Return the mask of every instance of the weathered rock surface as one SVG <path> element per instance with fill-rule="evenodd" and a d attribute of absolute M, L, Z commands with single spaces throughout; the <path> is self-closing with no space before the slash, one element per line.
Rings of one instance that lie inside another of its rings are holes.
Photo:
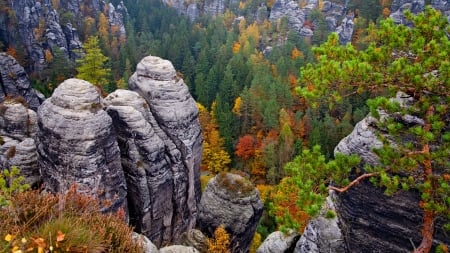
<path fill-rule="evenodd" d="M 192 247 L 185 246 L 179 245 L 171 245 L 173 246 L 168 246 L 160 249 L 160 253 L 198 253 L 200 252 L 196 249 Z"/>
<path fill-rule="evenodd" d="M 0 91 L 0 102 L 4 101 L 6 96 L 13 96 L 11 97 L 19 96 L 23 97 L 30 108 L 36 111 L 39 106 L 45 98 L 39 93 L 32 88 L 30 82 L 26 73 L 23 67 L 11 56 L 5 53 L 0 53 L 0 76 L 1 74 L 0 83 L 1 88 Z"/>
<path fill-rule="evenodd" d="M 108 11 L 105 15 L 107 16 L 110 32 L 113 27 L 117 28 L 117 37 L 125 36 L 124 16 L 127 15 L 127 10 L 122 2 L 115 7 L 111 4 L 107 4 L 103 1 L 94 0 L 81 3 L 79 0 L 61 0 L 57 2 L 58 7 L 54 6 L 52 1 L 20 0 L 8 1 L 9 6 L 15 13 L 17 24 L 12 24 L 5 21 L 6 27 L 3 31 L 1 37 L 5 39 L 6 44 L 10 44 L 14 46 L 23 45 L 23 49 L 30 60 L 30 65 L 26 67 L 28 71 L 43 71 L 48 65 L 45 53 L 52 52 L 56 48 L 61 49 L 69 57 L 73 59 L 79 57 L 77 50 L 82 49 L 77 30 L 73 27 L 80 27 L 86 18 L 86 11 L 81 11 L 81 8 L 88 9 L 95 15 L 107 9 Z M 75 17 L 72 21 L 69 16 Z"/>
<path fill-rule="evenodd" d="M 310 26 L 305 25 L 305 21 L 308 20 L 316 24 L 317 20 L 311 20 L 310 15 L 313 10 L 319 8 L 319 4 L 317 0 L 310 0 L 302 7 L 300 7 L 298 2 L 294 1 L 280 0 L 276 0 L 271 9 L 270 12 L 269 20 L 276 22 L 284 17 L 287 18 L 290 29 L 298 32 L 302 37 L 312 37 L 314 33 Z M 346 5 L 329 1 L 323 1 L 321 12 L 325 17 L 329 31 L 336 31 L 339 35 L 341 44 L 345 44 L 351 41 L 354 26 L 353 21 L 353 15 L 346 16 Z"/>
<path fill-rule="evenodd" d="M 347 15 L 342 21 L 341 25 L 336 28 L 336 32 L 338 33 L 339 39 L 339 43 L 344 45 L 348 43 L 351 43 L 354 29 L 354 23 L 353 21 L 354 15 Z"/>
<path fill-rule="evenodd" d="M 133 232 L 132 237 L 132 239 L 136 241 L 141 244 L 143 249 L 143 253 L 159 253 L 159 251 L 155 245 L 145 236 L 144 235 Z"/>
<path fill-rule="evenodd" d="M 139 63 L 136 71 L 129 80 L 129 88 L 135 91 L 146 100 L 137 100 L 137 106 L 130 102 L 128 108 L 109 107 L 108 111 L 121 126 L 126 126 L 118 136 L 130 135 L 127 131 L 135 134 L 127 141 L 135 144 L 127 146 L 127 152 L 123 148 L 121 153 L 130 152 L 130 157 L 126 167 L 133 176 L 133 180 L 140 180 L 142 185 L 147 180 L 148 193 L 150 197 L 149 203 L 142 202 L 140 207 L 152 206 L 142 218 L 144 234 L 158 246 L 166 244 L 177 240 L 182 233 L 194 227 L 197 214 L 197 205 L 200 200 L 200 166 L 202 150 L 201 128 L 198 119 L 198 111 L 196 103 L 190 94 L 182 79 L 177 78 L 175 70 L 171 63 L 158 57 L 148 56 Z M 149 125 L 154 129 L 147 130 Z M 152 143 L 145 142 L 152 139 Z M 148 105 L 146 109 L 144 101 Z"/>
<path fill-rule="evenodd" d="M 72 184 L 76 183 L 79 191 L 112 200 L 111 208 L 116 209 L 120 207 L 126 208 L 126 185 L 120 159 L 120 152 L 113 127 L 111 118 L 102 108 L 102 99 L 96 88 L 91 84 L 85 81 L 77 79 L 68 79 L 58 86 L 51 97 L 44 102 L 38 109 L 38 130 L 36 135 L 38 159 L 43 179 L 47 189 L 53 192 L 63 192 L 70 188 Z"/>
<path fill-rule="evenodd" d="M 343 233 L 339 226 L 339 222 L 338 217 L 326 217 L 328 211 L 335 213 L 335 195 L 332 191 L 327 198 L 318 217 L 315 218 L 310 221 L 304 231 L 297 243 L 294 252 L 297 253 L 325 253 L 329 252 L 338 253 L 347 253 Z"/>
<path fill-rule="evenodd" d="M 32 110 L 27 108 L 21 103 L 12 99 L 8 99 L 0 104 L 0 164 L 1 168 L 10 168 L 13 166 L 17 166 L 20 170 L 25 182 L 31 186 L 37 186 L 41 180 L 37 159 L 36 147 L 34 139 L 36 131 L 36 113 Z"/>
<path fill-rule="evenodd" d="M 199 252 L 203 253 L 207 253 L 208 238 L 199 230 L 195 229 L 191 229 L 184 233 L 183 233 L 180 239 L 180 242 L 182 245 L 189 246 L 196 248 Z"/>
<path fill-rule="evenodd" d="M 343 193 L 338 194 L 336 200 L 336 208 L 341 224 L 341 228 L 344 232 L 346 244 L 349 252 L 411 252 L 414 245 L 419 245 L 422 239 L 420 230 L 423 218 L 423 211 L 419 206 L 420 195 L 418 191 L 398 192 L 391 197 L 386 196 L 383 189 L 373 186 L 368 180 L 364 180 Z M 385 130 L 376 128 L 376 119 L 368 116 L 355 126 L 354 131 L 339 143 L 334 152 L 349 154 L 357 154 L 361 156 L 363 164 L 378 165 L 377 157 L 371 149 L 381 147 L 381 142 L 376 139 L 377 134 L 385 134 Z M 422 120 L 410 115 L 403 116 L 394 114 L 390 115 L 380 111 L 381 120 L 387 117 L 395 117 L 398 122 L 411 126 L 424 124 Z M 435 245 L 441 243 L 450 244 L 450 238 L 440 230 L 436 230 L 434 236 Z M 395 99 L 401 106 L 407 106 L 412 98 L 403 93 L 398 93 Z"/>
<path fill-rule="evenodd" d="M 238 175 L 227 173 L 218 175 L 210 180 L 203 194 L 199 207 L 199 213 L 197 223 L 197 227 L 208 236 L 211 237 L 218 226 L 223 225 L 230 235 L 230 248 L 231 252 L 248 252 L 252 240 L 259 220 L 262 214 L 263 204 L 255 187 L 246 179 Z"/>
<path fill-rule="evenodd" d="M 413 14 L 417 14 L 422 11 L 424 10 L 425 5 L 425 1 L 423 0 L 394 0 L 391 6 L 391 12 L 390 16 L 394 21 L 394 23 L 398 24 L 411 25 L 411 22 L 407 20 L 403 13 L 405 10 L 409 9 Z"/>
<path fill-rule="evenodd" d="M 268 236 L 263 242 L 257 250 L 256 252 L 259 253 L 275 253 L 284 252 L 293 246 L 294 243 L 299 239 L 299 235 L 297 233 L 285 234 L 280 231 L 276 231 L 272 233 L 268 235 Z"/>

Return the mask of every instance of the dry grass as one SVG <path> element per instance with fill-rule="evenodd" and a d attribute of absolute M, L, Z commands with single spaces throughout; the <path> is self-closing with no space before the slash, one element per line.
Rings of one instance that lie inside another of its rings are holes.
<path fill-rule="evenodd" d="M 46 253 L 52 248 L 56 252 L 142 252 L 142 247 L 132 240 L 132 229 L 126 224 L 123 210 L 117 213 L 103 214 L 99 211 L 103 203 L 94 198 L 78 193 L 76 187 L 72 187 L 65 195 L 43 194 L 36 190 L 18 193 L 13 196 L 11 205 L 0 209 L 0 236 L 12 235 L 7 240 L 0 240 L 0 252 L 11 252 L 15 249 L 41 248 Z"/>

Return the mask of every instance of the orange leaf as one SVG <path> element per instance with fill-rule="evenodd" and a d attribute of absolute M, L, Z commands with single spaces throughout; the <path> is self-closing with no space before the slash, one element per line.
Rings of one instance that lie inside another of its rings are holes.
<path fill-rule="evenodd" d="M 56 241 L 59 242 L 66 240 L 65 239 L 65 234 L 58 230 L 57 232 Z"/>

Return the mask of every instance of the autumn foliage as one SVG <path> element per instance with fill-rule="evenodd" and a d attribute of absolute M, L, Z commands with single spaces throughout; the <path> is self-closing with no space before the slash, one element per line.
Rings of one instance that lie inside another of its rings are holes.
<path fill-rule="evenodd" d="M 214 237 L 208 240 L 208 243 L 207 252 L 216 253 L 230 253 L 230 248 L 229 250 L 230 242 L 230 237 L 222 224 L 221 226 L 217 227 L 214 233 Z"/>

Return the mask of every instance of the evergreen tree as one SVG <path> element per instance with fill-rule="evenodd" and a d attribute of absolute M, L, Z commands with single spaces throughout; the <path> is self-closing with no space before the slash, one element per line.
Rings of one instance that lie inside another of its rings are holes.
<path fill-rule="evenodd" d="M 102 54 L 99 44 L 98 38 L 94 36 L 90 36 L 84 46 L 85 52 L 85 56 L 81 59 L 76 61 L 79 65 L 76 69 L 78 73 L 77 73 L 76 77 L 87 81 L 99 87 L 104 88 L 108 85 L 111 74 L 111 70 L 104 65 L 109 60 L 106 56 Z"/>
<path fill-rule="evenodd" d="M 351 94 L 370 91 L 376 94 L 388 91 L 391 98 L 398 90 L 411 97 L 411 103 L 405 106 L 394 100 L 381 96 L 368 101 L 371 115 L 380 120 L 380 109 L 395 116 L 379 121 L 379 127 L 383 129 L 390 135 L 389 140 L 379 135 L 384 144 L 382 148 L 375 151 L 379 158 L 380 166 L 366 167 L 362 174 L 351 183 L 344 188 L 330 187 L 339 192 L 343 192 L 356 183 L 368 177 L 377 185 L 384 187 L 388 195 L 400 189 L 407 190 L 413 187 L 421 192 L 421 208 L 423 209 L 422 240 L 414 252 L 419 253 L 430 252 L 433 242 L 433 233 L 438 229 L 450 230 L 450 171 L 449 160 L 450 146 L 449 111 L 450 63 L 448 55 L 450 51 L 450 42 L 448 36 L 450 26 L 447 19 L 438 11 L 426 6 L 425 11 L 415 16 L 408 12 L 404 14 L 413 24 L 412 28 L 396 24 L 390 19 L 381 22 L 380 27 L 371 26 L 368 37 L 373 39 L 366 49 L 358 52 L 351 44 L 344 46 L 338 44 L 338 35 L 332 34 L 326 43 L 315 49 L 317 64 L 308 66 L 302 69 L 301 86 L 298 90 L 300 94 L 314 104 L 320 99 L 328 98 L 331 106 Z M 411 125 L 395 119 L 396 115 L 403 117 L 409 114 L 419 118 L 424 122 Z M 437 227 L 436 219 L 444 218 L 443 227 Z M 395 146 L 389 145 L 395 140 Z"/>

